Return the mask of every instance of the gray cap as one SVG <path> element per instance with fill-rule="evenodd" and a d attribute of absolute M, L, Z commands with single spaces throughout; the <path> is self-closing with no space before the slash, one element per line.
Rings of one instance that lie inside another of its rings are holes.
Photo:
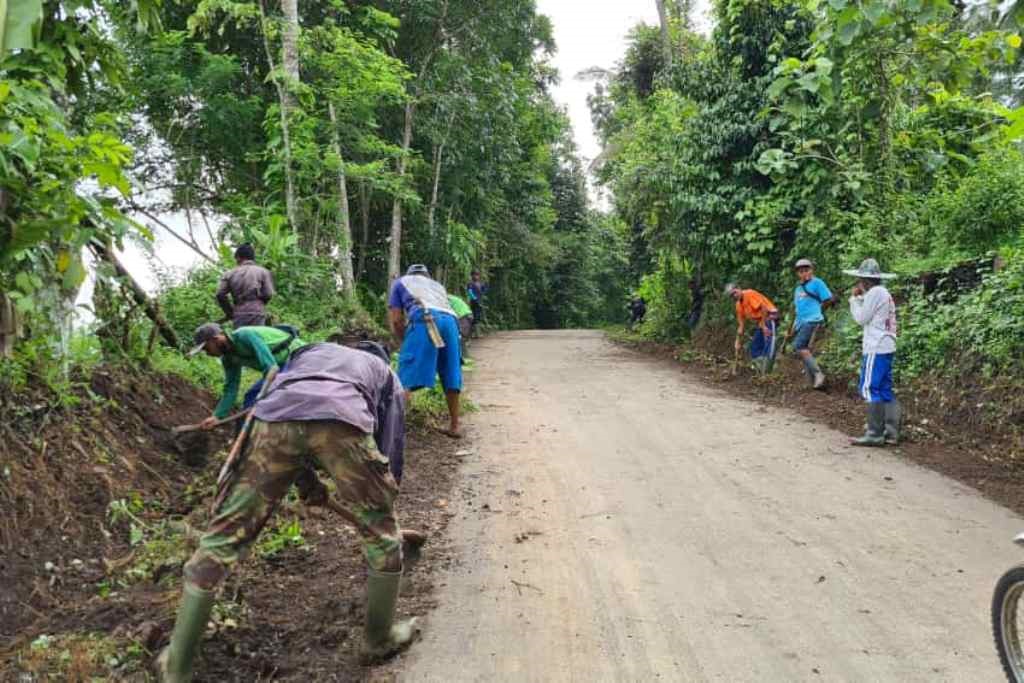
<path fill-rule="evenodd" d="M 859 278 L 870 279 L 888 280 L 898 277 L 896 274 L 882 272 L 878 263 L 875 259 L 868 258 L 864 260 L 858 269 L 854 270 L 844 270 L 843 273 L 847 275 Z"/>
<path fill-rule="evenodd" d="M 724 291 L 726 295 L 731 295 L 733 291 L 741 289 L 736 283 L 730 283 L 725 286 Z"/>
<path fill-rule="evenodd" d="M 406 275 L 429 275 L 429 271 L 426 265 L 420 264 L 414 264 L 409 266 L 407 270 Z"/>
<path fill-rule="evenodd" d="M 211 322 L 202 325 L 195 331 L 193 342 L 194 346 L 190 351 L 188 355 L 193 356 L 201 352 L 204 348 L 206 343 L 210 340 L 222 334 L 223 330 L 219 324 Z"/>
<path fill-rule="evenodd" d="M 794 264 L 794 269 L 797 269 L 805 267 L 813 268 L 814 266 L 813 262 L 809 259 L 801 258 Z"/>

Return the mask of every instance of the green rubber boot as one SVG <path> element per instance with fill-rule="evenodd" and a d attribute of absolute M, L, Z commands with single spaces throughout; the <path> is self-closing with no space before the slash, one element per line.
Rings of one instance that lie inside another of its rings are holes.
<path fill-rule="evenodd" d="M 895 399 L 891 402 L 885 404 L 884 435 L 886 445 L 898 445 L 900 441 L 900 434 L 902 418 L 902 408 L 898 400 Z"/>
<path fill-rule="evenodd" d="M 189 683 L 192 679 L 192 667 L 214 603 L 214 593 L 186 583 L 170 643 L 162 652 L 157 660 L 158 679 L 163 683 Z"/>
<path fill-rule="evenodd" d="M 402 572 L 378 572 L 369 567 L 367 585 L 367 603 L 365 633 L 365 639 L 362 650 L 362 658 L 365 663 L 369 664 L 381 661 L 397 654 L 410 645 L 418 634 L 415 618 L 395 623 L 394 619 Z"/>
<path fill-rule="evenodd" d="M 862 437 L 851 440 L 851 444 L 855 446 L 880 447 L 885 445 L 885 432 L 886 404 L 882 403 L 873 402 L 868 404 L 867 423 L 867 427 L 866 434 Z"/>

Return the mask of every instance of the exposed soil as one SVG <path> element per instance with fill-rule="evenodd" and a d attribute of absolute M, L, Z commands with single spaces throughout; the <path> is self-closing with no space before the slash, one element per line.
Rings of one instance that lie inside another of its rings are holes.
<path fill-rule="evenodd" d="M 0 610 L 0 680 L 90 680 L 94 676 L 133 681 L 150 680 L 151 659 L 168 640 L 180 591 L 180 571 L 207 519 L 214 478 L 231 436 L 230 426 L 211 434 L 171 435 L 170 426 L 197 422 L 208 415 L 214 400 L 180 379 L 105 369 L 74 390 L 83 399 L 76 407 L 52 408 L 44 390 L 0 398 Z M 376 679 L 389 674 L 359 665 L 356 652 L 361 636 L 365 566 L 355 531 L 327 510 L 307 508 L 289 496 L 260 537 L 281 542 L 282 548 L 254 552 L 226 582 L 196 669 L 196 681 L 342 681 Z M 442 533 L 451 515 L 446 498 L 463 452 L 458 445 L 430 430 L 407 438 L 406 473 L 398 508 L 401 524 L 430 534 L 422 559 L 407 575 L 398 609 L 405 614 L 425 614 L 433 605 L 434 574 L 449 561 Z M 289 543 L 278 529 L 298 518 L 302 542 Z M 87 398 L 90 391 L 102 401 Z"/>
<path fill-rule="evenodd" d="M 984 382 L 968 371 L 956 381 L 932 377 L 919 379 L 897 391 L 904 408 L 904 443 L 895 451 L 901 456 L 954 478 L 1019 513 L 1024 513 L 1024 444 L 1021 437 L 1024 415 L 1021 406 L 1021 393 L 1005 382 Z M 864 404 L 857 392 L 857 359 L 851 359 L 849 367 L 838 372 L 829 367 L 829 384 L 824 392 L 810 389 L 801 363 L 791 355 L 778 359 L 773 375 L 762 379 L 741 361 L 735 374 L 732 355 L 733 330 L 704 328 L 688 346 L 678 347 L 646 341 L 637 337 L 612 335 L 617 343 L 680 362 L 684 371 L 732 394 L 776 406 L 784 406 L 853 436 L 864 433 Z"/>

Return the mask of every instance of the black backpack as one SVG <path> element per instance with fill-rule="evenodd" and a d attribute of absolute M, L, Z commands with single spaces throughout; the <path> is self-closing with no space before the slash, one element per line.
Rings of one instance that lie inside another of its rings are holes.
<path fill-rule="evenodd" d="M 271 353 L 275 356 L 282 351 L 288 348 L 299 335 L 299 329 L 293 325 L 287 324 L 280 324 L 278 325 L 274 325 L 273 328 L 284 332 L 289 335 L 287 339 L 271 347 Z"/>

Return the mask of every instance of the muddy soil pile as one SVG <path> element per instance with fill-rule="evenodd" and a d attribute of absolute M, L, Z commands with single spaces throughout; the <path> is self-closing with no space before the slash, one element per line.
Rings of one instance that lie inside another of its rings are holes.
<path fill-rule="evenodd" d="M 899 396 L 904 408 L 904 442 L 897 451 L 900 455 L 978 489 L 988 497 L 1020 513 L 1024 513 L 1024 445 L 1021 434 L 1024 418 L 1021 394 L 1007 380 L 985 382 L 967 373 L 956 381 L 933 377 L 919 379 L 900 389 Z M 744 361 L 735 373 L 732 352 L 734 330 L 721 328 L 703 328 L 691 343 L 681 347 L 648 342 L 629 335 L 613 334 L 612 339 L 633 348 L 681 362 L 685 371 L 733 394 L 788 408 L 851 435 L 863 434 L 865 407 L 858 393 L 856 359 L 844 368 L 824 368 L 830 379 L 826 391 L 811 391 L 802 364 L 791 354 L 779 358 L 773 376 L 758 378 Z"/>
<path fill-rule="evenodd" d="M 212 434 L 171 435 L 171 426 L 197 422 L 208 415 L 214 400 L 178 377 L 137 375 L 106 368 L 81 385 L 74 405 L 54 409 L 44 391 L 0 398 L 0 592 L 0 680 L 150 680 L 151 659 L 168 640 L 179 595 L 181 570 L 208 518 L 216 475 L 230 439 L 230 426 Z M 344 681 L 374 678 L 374 670 L 359 666 L 357 653 L 363 619 L 364 565 L 356 532 L 327 510 L 304 508 L 293 494 L 283 502 L 251 554 L 227 582 L 213 616 L 196 670 L 198 681 Z M 405 585 L 398 609 L 405 614 L 425 614 L 431 607 L 434 575 L 449 559 L 440 534 L 450 518 L 446 499 L 463 450 L 430 432 L 409 434 L 406 475 L 398 510 L 403 526 L 424 529 L 432 536 Z"/>

